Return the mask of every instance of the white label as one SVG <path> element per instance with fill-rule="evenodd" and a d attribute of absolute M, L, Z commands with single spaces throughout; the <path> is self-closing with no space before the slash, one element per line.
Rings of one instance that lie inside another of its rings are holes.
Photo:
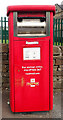
<path fill-rule="evenodd" d="M 26 44 L 38 44 L 38 41 L 30 42 L 26 41 Z"/>
<path fill-rule="evenodd" d="M 35 87 L 35 85 L 31 85 L 31 87 Z"/>
<path fill-rule="evenodd" d="M 32 83 L 36 82 L 35 81 L 35 78 L 31 78 L 30 81 Z"/>
<path fill-rule="evenodd" d="M 30 48 L 23 48 L 23 59 L 26 60 L 40 60 L 40 47 L 34 47 Z"/>

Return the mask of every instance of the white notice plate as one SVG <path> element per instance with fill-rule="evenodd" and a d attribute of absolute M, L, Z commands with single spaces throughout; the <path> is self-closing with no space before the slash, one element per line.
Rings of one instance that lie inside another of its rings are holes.
<path fill-rule="evenodd" d="M 40 60 L 40 47 L 32 47 L 30 48 L 23 48 L 23 60 Z"/>

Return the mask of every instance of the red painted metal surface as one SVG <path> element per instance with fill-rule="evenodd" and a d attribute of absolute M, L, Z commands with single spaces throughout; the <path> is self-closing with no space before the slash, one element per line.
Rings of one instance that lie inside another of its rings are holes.
<path fill-rule="evenodd" d="M 15 112 L 35 111 L 39 110 L 37 111 L 48 111 L 49 109 L 49 39 L 46 38 L 46 40 L 35 39 L 40 43 L 37 45 L 26 45 L 26 41 L 25 40 L 23 41 L 14 41 L 14 63 L 15 77 L 14 75 L 15 79 Z M 35 47 L 40 47 L 41 57 L 41 59 L 39 60 L 23 60 L 23 48 L 33 48 Z M 35 79 L 35 83 L 39 82 L 37 83 L 39 84 L 34 86 L 36 87 L 32 87 L 29 85 L 26 84 L 29 83 L 31 84 L 30 80 L 32 79 L 33 78 Z M 32 66 L 34 67 L 33 70 L 37 69 L 35 70 L 37 71 L 33 71 L 31 70 L 33 69 L 28 67 Z M 28 40 L 29 42 L 33 40 Z M 31 73 L 35 73 L 34 75 Z M 39 67 L 40 66 L 42 67 Z M 25 70 L 27 71 L 24 71 Z"/>
<path fill-rule="evenodd" d="M 12 47 L 14 47 L 13 43 L 14 45 L 13 38 L 13 20 L 12 22 L 13 18 L 13 13 L 10 13 L 9 20 L 9 73 L 10 87 L 10 103 L 11 109 L 14 113 L 14 106 L 15 98 L 14 91 L 15 93 L 14 88 L 14 83 L 15 85 L 14 78 L 14 48 Z M 12 29 L 11 30 L 11 28 L 12 28 Z"/>
<path fill-rule="evenodd" d="M 53 13 L 51 11 L 50 16 L 50 64 L 49 62 L 50 66 L 50 110 L 54 109 L 53 108 Z"/>
<path fill-rule="evenodd" d="M 45 12 L 39 13 L 35 12 L 29 13 L 23 13 L 19 12 L 17 16 L 20 17 L 45 17 L 46 16 Z"/>
<path fill-rule="evenodd" d="M 21 12 L 19 11 L 24 12 L 31 12 L 29 11 L 35 12 L 40 11 L 38 12 L 47 11 L 51 12 L 52 11 L 55 15 L 55 6 L 53 5 L 17 5 L 15 6 L 8 6 L 7 9 L 7 14 L 8 16 L 10 12 L 15 12 L 13 11 L 17 12 L 15 11 Z"/>
<path fill-rule="evenodd" d="M 45 37 L 29 38 L 24 38 L 16 37 L 14 36 L 13 25 L 13 12 L 14 10 L 19 11 L 17 10 L 22 10 L 22 8 L 20 7 L 14 7 L 14 9 L 13 10 L 13 5 L 12 7 L 8 7 L 9 23 L 9 68 L 10 86 L 10 102 L 11 110 L 14 112 L 22 112 L 39 111 L 48 111 L 53 109 L 53 17 L 54 7 L 49 11 L 52 11 L 53 9 L 53 12 L 50 12 L 50 36 Z M 24 48 L 40 48 L 40 60 L 24 60 L 24 58 L 23 54 Z M 38 44 L 26 44 L 26 40 L 28 42 L 33 42 L 31 41 L 38 42 Z M 34 65 L 33 71 L 35 68 L 35 71 L 33 73 L 32 68 L 29 68 L 30 66 L 33 67 Z M 43 7 L 43 11 L 47 9 Z M 31 80 L 34 80 L 34 82 L 31 82 Z M 37 11 L 37 6 L 35 8 Z M 48 11 L 50 7 L 46 10 Z M 33 9 L 31 10 L 34 10 L 34 6 Z M 31 9 L 30 6 L 29 9 Z M 34 87 L 31 86 L 35 85 L 34 86 Z M 31 74 L 34 73 L 33 75 Z M 27 8 L 26 6 L 25 8 Z M 10 15 L 9 13 L 10 11 Z M 40 8 L 41 10 L 41 7 Z"/>

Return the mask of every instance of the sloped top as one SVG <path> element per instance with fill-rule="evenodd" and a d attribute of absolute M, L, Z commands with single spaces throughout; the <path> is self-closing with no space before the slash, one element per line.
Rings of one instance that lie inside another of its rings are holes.
<path fill-rule="evenodd" d="M 19 12 L 17 11 L 21 12 L 19 11 L 24 12 L 27 11 L 25 12 L 29 11 L 27 12 L 36 11 L 40 12 L 43 11 L 52 11 L 55 16 L 55 6 L 53 5 L 17 5 L 15 6 L 8 6 L 7 9 L 7 16 L 8 16 L 10 12 Z"/>
<path fill-rule="evenodd" d="M 63 4 L 59 5 L 60 4 L 55 4 L 55 6 L 57 6 L 61 8 L 63 11 Z"/>
<path fill-rule="evenodd" d="M 60 6 L 63 11 L 63 5 L 60 5 Z"/>

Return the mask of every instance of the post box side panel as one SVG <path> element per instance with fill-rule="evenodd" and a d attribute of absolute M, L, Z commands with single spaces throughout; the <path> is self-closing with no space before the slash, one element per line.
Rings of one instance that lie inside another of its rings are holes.
<path fill-rule="evenodd" d="M 15 112 L 20 112 L 37 111 L 49 111 L 49 40 L 47 39 L 45 40 L 38 40 L 40 41 L 33 40 L 37 42 L 38 42 L 38 46 L 37 44 L 34 45 L 32 44 L 33 45 L 29 44 L 31 45 L 26 44 L 26 41 L 14 41 L 14 61 L 15 83 Z M 37 50 L 37 55 L 36 60 L 33 56 L 31 61 L 31 56 L 30 54 L 33 54 L 33 51 L 35 55 L 35 50 Z M 28 57 L 27 50 L 29 54 L 29 59 L 28 61 L 27 55 Z M 26 54 L 26 57 L 24 57 L 24 54 Z M 32 40 L 31 41 L 29 40 L 28 42 L 31 42 Z M 40 57 L 39 55 L 40 53 Z M 33 49 L 34 47 L 34 50 Z"/>
<path fill-rule="evenodd" d="M 11 109 L 14 113 L 14 70 L 13 69 L 14 63 L 13 59 L 14 61 L 13 56 L 13 14 L 12 11 L 9 15 L 9 24 L 8 22 L 9 26 L 9 74 L 10 88 L 10 103 Z"/>
<path fill-rule="evenodd" d="M 50 110 L 54 109 L 53 108 L 53 12 L 50 12 Z"/>

